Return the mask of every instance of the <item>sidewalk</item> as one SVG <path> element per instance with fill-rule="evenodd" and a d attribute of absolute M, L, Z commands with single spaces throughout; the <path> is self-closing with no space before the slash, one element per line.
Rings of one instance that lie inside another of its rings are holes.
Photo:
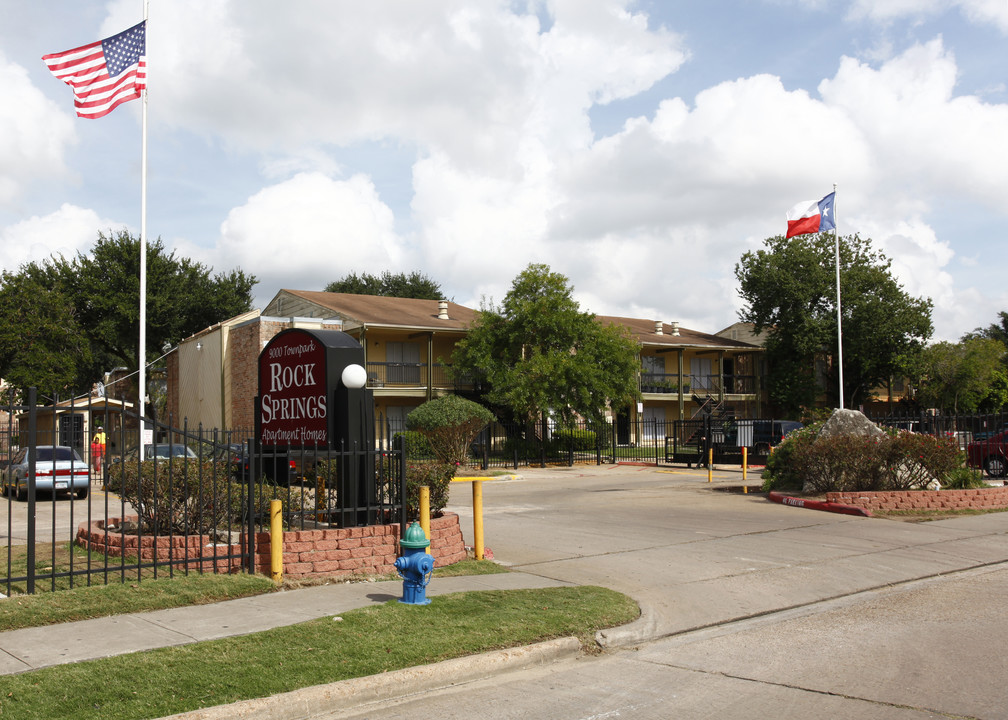
<path fill-rule="evenodd" d="M 278 592 L 211 604 L 108 617 L 49 626 L 0 632 L 0 676 L 62 664 L 252 633 L 302 622 L 402 597 L 402 581 L 382 581 L 332 584 Z M 539 588 L 571 584 L 519 572 L 434 579 L 426 591 L 429 596 L 469 591 Z"/>

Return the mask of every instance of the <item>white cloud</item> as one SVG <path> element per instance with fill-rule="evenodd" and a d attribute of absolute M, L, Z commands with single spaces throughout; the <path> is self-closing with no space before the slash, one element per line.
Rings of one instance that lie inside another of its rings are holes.
<path fill-rule="evenodd" d="M 939 15 L 955 7 L 970 21 L 977 24 L 993 24 L 1003 33 L 1008 33 L 1008 5 L 1002 0 L 855 0 L 850 6 L 850 16 L 854 18 L 867 18 L 877 22 L 887 22 L 897 19 Z"/>
<path fill-rule="evenodd" d="M 99 232 L 107 232 L 123 225 L 109 220 L 102 219 L 92 210 L 64 204 L 60 209 L 46 216 L 34 216 L 0 230 L 0 268 L 14 272 L 24 263 L 45 261 L 54 256 L 62 256 L 71 260 L 80 252 L 85 254 L 93 247 Z"/>
<path fill-rule="evenodd" d="M 301 153 L 304 146 L 339 145 L 387 137 L 448 153 L 457 164 L 484 169 L 507 167 L 531 135 L 560 148 L 588 138 L 587 110 L 592 104 L 635 94 L 675 69 L 685 58 L 671 34 L 647 28 L 645 16 L 625 11 L 622 3 L 554 3 L 554 24 L 542 34 L 536 15 L 518 13 L 506 2 L 477 4 L 454 0 L 431 4 L 408 2 L 341 4 L 316 1 L 300 3 L 298 12 L 268 12 L 251 3 L 200 3 L 190 0 L 165 6 L 150 30 L 151 82 L 159 83 L 162 104 L 171 115 L 171 123 L 202 133 L 214 133 L 239 147 L 261 150 L 283 149 Z"/>
<path fill-rule="evenodd" d="M 267 187 L 250 198 L 246 204 L 231 211 L 221 227 L 221 241 L 212 255 L 195 247 L 180 246 L 186 253 L 203 260 L 217 269 L 240 267 L 246 272 L 257 276 L 261 283 L 254 289 L 260 308 L 281 288 L 318 289 L 352 271 L 369 271 L 373 268 L 397 268 L 402 265 L 406 249 L 403 240 L 396 235 L 392 211 L 379 200 L 372 182 L 360 175 L 339 182 L 317 173 L 305 173 L 279 184 Z"/>
<path fill-rule="evenodd" d="M 43 178 L 67 173 L 62 158 L 67 146 L 76 140 L 71 118 L 61 111 L 32 84 L 24 67 L 7 61 L 0 51 L 0 85 L 3 89 L 5 99 L 0 105 L 0 206 L 14 206 L 22 196 L 26 185 L 39 182 Z"/>
<path fill-rule="evenodd" d="M 972 96 L 954 96 L 956 69 L 954 57 L 944 49 L 941 38 L 912 47 L 877 70 L 849 58 L 844 58 L 835 79 L 822 81 L 819 88 L 825 103 L 834 110 L 844 112 L 860 127 L 877 167 L 875 181 L 879 186 L 886 185 L 890 194 L 933 196 L 948 194 L 965 196 L 986 202 L 995 210 L 1004 211 L 1003 189 L 1008 181 L 1008 144 L 998 141 L 1008 123 L 1008 105 L 985 104 Z"/>

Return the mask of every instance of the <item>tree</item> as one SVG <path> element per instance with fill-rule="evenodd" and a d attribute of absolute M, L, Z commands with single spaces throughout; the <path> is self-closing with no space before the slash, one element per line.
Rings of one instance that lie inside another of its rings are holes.
<path fill-rule="evenodd" d="M 400 273 L 395 275 L 385 270 L 380 277 L 367 273 L 359 275 L 351 273 L 342 278 L 327 285 L 324 291 L 332 292 L 393 297 L 438 300 L 445 298 L 439 284 L 416 270 L 410 274 Z"/>
<path fill-rule="evenodd" d="M 1008 385 L 1003 363 L 1006 347 L 998 340 L 981 337 L 968 337 L 957 343 L 941 342 L 930 346 L 922 351 L 919 365 L 918 400 L 927 407 L 933 407 L 952 413 L 999 409 L 1005 404 Z"/>
<path fill-rule="evenodd" d="M 963 336 L 963 340 L 975 337 L 988 338 L 1000 341 L 1003 344 L 1008 348 L 1008 312 L 1000 311 L 998 314 L 999 318 L 999 322 L 993 323 L 986 328 L 976 328 L 972 333 L 968 333 Z"/>
<path fill-rule="evenodd" d="M 829 233 L 786 239 L 780 235 L 765 240 L 765 249 L 745 253 L 734 269 L 744 306 L 738 317 L 755 325 L 756 332 L 767 330 L 766 354 L 770 369 L 768 381 L 771 400 L 787 413 L 812 406 L 823 388 L 831 405 L 839 402 L 837 371 L 818 377 L 815 369 L 817 360 L 836 358 L 837 336 L 834 238 Z M 932 333 L 931 299 L 910 297 L 890 274 L 891 261 L 882 253 L 874 250 L 870 240 L 856 235 L 841 238 L 840 257 L 844 393 L 844 406 L 854 406 L 868 397 L 872 388 L 904 372 L 906 360 L 919 351 Z"/>
<path fill-rule="evenodd" d="M 17 274 L 5 271 L 0 278 L 0 374 L 22 398 L 29 387 L 40 387 L 45 392 L 63 392 L 80 385 L 87 380 L 81 377 L 80 370 L 91 362 L 90 346 L 80 325 L 73 305 L 58 282 L 53 282 L 37 264 L 28 264 Z"/>
<path fill-rule="evenodd" d="M 531 421 L 550 410 L 568 423 L 578 416 L 600 421 L 607 405 L 620 407 L 638 398 L 638 345 L 621 327 L 600 325 L 592 314 L 580 311 L 566 277 L 541 264 L 531 264 L 515 279 L 500 308 L 489 304 L 482 306 L 466 337 L 457 344 L 453 358 L 456 371 L 471 376 L 482 385 L 487 403 L 508 408 L 518 418 Z"/>
<path fill-rule="evenodd" d="M 106 370 L 119 365 L 135 370 L 138 366 L 139 290 L 139 240 L 123 230 L 113 235 L 99 234 L 91 253 L 24 265 L 17 274 L 4 274 L 4 288 L 34 314 L 29 318 L 6 312 L 0 317 L 0 338 L 16 337 L 28 323 L 42 324 L 58 358 L 38 366 L 39 356 L 0 354 L 0 361 L 9 358 L 0 368 L 5 378 L 33 377 L 31 384 L 47 389 L 53 384 L 87 387 Z M 165 251 L 160 239 L 147 245 L 148 294 L 146 308 L 147 359 L 159 357 L 163 344 L 175 342 L 216 323 L 252 308 L 251 290 L 257 279 L 238 270 L 211 276 L 212 268 Z M 63 369 L 57 378 L 32 371 L 32 366 L 55 367 L 54 362 Z"/>

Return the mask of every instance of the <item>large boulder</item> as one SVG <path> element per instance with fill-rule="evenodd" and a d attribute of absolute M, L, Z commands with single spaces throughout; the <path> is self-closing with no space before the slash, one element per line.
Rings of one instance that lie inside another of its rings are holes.
<path fill-rule="evenodd" d="M 831 437 L 852 435 L 870 437 L 884 435 L 884 431 L 859 411 L 846 409 L 835 409 L 820 431 L 819 437 Z"/>

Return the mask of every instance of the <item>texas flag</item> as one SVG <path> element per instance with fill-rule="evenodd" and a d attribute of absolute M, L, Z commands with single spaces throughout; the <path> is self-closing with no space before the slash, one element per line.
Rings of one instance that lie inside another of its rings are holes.
<path fill-rule="evenodd" d="M 787 212 L 787 238 L 797 235 L 820 232 L 835 229 L 834 205 L 835 191 L 818 201 L 804 201 L 797 204 Z"/>

